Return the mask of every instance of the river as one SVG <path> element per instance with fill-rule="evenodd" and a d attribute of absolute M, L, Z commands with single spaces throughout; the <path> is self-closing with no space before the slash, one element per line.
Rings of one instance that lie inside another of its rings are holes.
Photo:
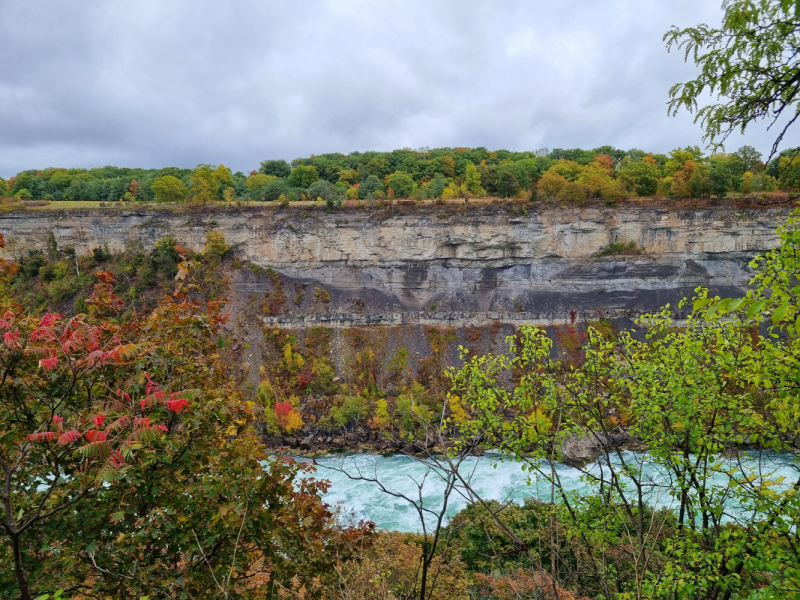
<path fill-rule="evenodd" d="M 395 498 L 381 491 L 376 483 L 350 480 L 344 473 L 329 468 L 342 469 L 355 476 L 359 470 L 366 476 L 378 479 L 388 490 L 418 497 L 417 483 L 422 483 L 422 495 L 426 505 L 437 509 L 441 507 L 444 484 L 435 474 L 425 477 L 426 468 L 413 458 L 403 455 L 348 454 L 344 455 L 328 455 L 317 459 L 318 467 L 316 478 L 330 480 L 331 487 L 324 500 L 332 505 L 340 504 L 359 518 L 374 521 L 379 528 L 408 532 L 422 530 L 416 510 L 404 500 Z M 470 473 L 474 489 L 485 499 L 521 502 L 527 497 L 533 496 L 549 501 L 551 492 L 547 482 L 538 480 L 522 469 L 522 464 L 515 462 L 500 462 L 497 455 L 488 453 L 482 457 L 469 457 L 462 467 L 462 473 Z M 798 466 L 792 454 L 764 454 L 759 461 L 746 456 L 742 462 L 752 468 L 759 467 L 764 475 L 781 476 L 793 482 L 798 476 Z M 664 473 L 640 454 L 628 452 L 624 455 L 627 461 L 639 461 L 652 486 L 650 492 L 653 505 L 669 506 L 672 500 L 666 492 Z M 567 489 L 580 493 L 590 491 L 590 485 L 582 479 L 580 470 L 560 463 L 557 469 L 562 482 Z M 451 517 L 466 506 L 466 500 L 455 492 L 451 497 L 447 514 Z M 715 485 L 727 485 L 728 478 L 721 473 L 712 479 Z M 720 468 L 733 468 L 736 462 L 729 458 Z M 595 464 L 587 468 L 597 474 L 602 466 Z"/>

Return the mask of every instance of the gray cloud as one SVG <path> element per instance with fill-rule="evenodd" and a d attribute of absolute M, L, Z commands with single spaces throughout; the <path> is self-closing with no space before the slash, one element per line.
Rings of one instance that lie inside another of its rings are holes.
<path fill-rule="evenodd" d="M 223 163 L 236 170 L 251 170 L 264 158 L 306 156 L 313 153 L 428 146 L 482 146 L 517 150 L 547 147 L 593 147 L 604 144 L 658 151 L 700 142 L 701 130 L 687 114 L 672 119 L 666 115 L 667 90 L 673 83 L 691 78 L 695 70 L 677 53 L 668 54 L 660 38 L 671 24 L 719 23 L 719 5 L 688 0 L 525 1 L 483 2 L 456 0 L 305 0 L 301 2 L 150 0 L 5 0 L 0 7 L 0 176 L 26 169 L 53 166 L 193 166 L 200 162 Z M 761 128 L 731 140 L 730 148 L 747 142 L 766 152 L 773 138 Z"/>

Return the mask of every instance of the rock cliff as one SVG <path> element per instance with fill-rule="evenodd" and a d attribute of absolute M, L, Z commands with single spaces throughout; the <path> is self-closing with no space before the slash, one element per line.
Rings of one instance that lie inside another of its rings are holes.
<path fill-rule="evenodd" d="M 518 214 L 504 206 L 414 208 L 401 213 L 349 209 L 331 212 L 267 206 L 173 210 L 137 209 L 128 210 L 18 211 L 0 214 L 0 230 L 11 242 L 11 254 L 35 248 L 45 249 L 51 234 L 60 248 L 71 246 L 81 253 L 106 244 L 113 252 L 132 239 L 149 246 L 168 234 L 195 250 L 202 250 L 205 233 L 213 228 L 224 232 L 237 257 L 253 266 L 274 269 L 282 278 L 287 303 L 263 317 L 266 322 L 292 327 L 318 323 L 334 326 L 444 322 L 456 325 L 499 319 L 506 321 L 564 322 L 569 315 L 627 317 L 677 301 L 702 284 L 718 294 L 742 293 L 751 275 L 746 264 L 756 254 L 772 248 L 778 240 L 774 230 L 786 217 L 787 209 L 740 210 L 727 205 L 687 211 L 639 207 L 544 209 Z M 232 280 L 235 290 L 243 294 L 265 293 L 273 289 L 272 280 L 248 268 L 240 270 Z M 634 242 L 642 251 L 640 255 L 596 257 L 597 252 L 616 242 Z"/>

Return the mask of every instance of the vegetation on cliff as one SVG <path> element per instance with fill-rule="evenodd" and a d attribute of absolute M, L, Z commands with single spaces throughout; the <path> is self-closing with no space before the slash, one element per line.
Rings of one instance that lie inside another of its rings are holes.
<path fill-rule="evenodd" d="M 592 150 L 563 149 L 516 152 L 478 148 L 401 149 L 390 152 L 356 152 L 349 154 L 325 154 L 292 160 L 292 166 L 284 161 L 268 160 L 248 175 L 219 166 L 200 165 L 194 169 L 167 168 L 146 170 L 112 167 L 93 169 L 35 169 L 24 171 L 0 183 L 0 194 L 19 200 L 138 201 L 165 203 L 187 202 L 200 203 L 246 200 L 263 201 L 319 200 L 329 204 L 346 199 L 377 200 L 396 198 L 435 199 L 496 197 L 541 199 L 577 204 L 596 198 L 612 203 L 621 198 L 657 196 L 680 198 L 724 197 L 733 194 L 755 194 L 800 188 L 800 158 L 790 149 L 765 164 L 760 153 L 748 145 L 732 153 L 705 154 L 698 146 L 678 148 L 665 155 L 634 149 L 624 151 L 606 145 Z"/>

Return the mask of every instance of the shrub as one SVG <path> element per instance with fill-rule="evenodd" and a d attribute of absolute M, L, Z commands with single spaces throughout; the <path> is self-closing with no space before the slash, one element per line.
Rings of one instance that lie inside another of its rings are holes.
<path fill-rule="evenodd" d="M 226 243 L 224 233 L 220 231 L 208 231 L 206 234 L 205 254 L 221 258 L 230 250 L 230 245 Z"/>
<path fill-rule="evenodd" d="M 334 422 L 341 427 L 345 427 L 351 423 L 358 424 L 363 421 L 368 413 L 368 403 L 367 399 L 361 396 L 348 396 L 343 402 L 341 406 L 335 406 L 331 408 L 330 415 Z"/>

